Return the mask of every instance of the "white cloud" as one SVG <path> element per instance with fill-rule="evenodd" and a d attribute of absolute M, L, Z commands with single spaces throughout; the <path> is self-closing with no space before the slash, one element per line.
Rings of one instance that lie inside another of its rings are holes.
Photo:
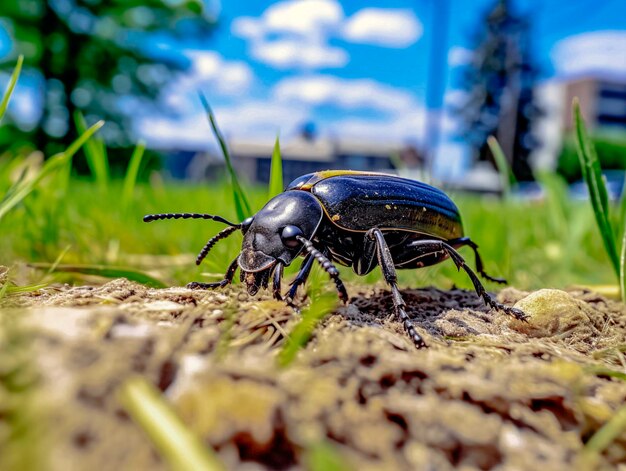
<path fill-rule="evenodd" d="M 450 49 L 448 55 L 448 62 L 449 66 L 454 67 L 465 65 L 471 63 L 474 55 L 474 51 L 460 46 L 456 46 L 451 48 Z"/>
<path fill-rule="evenodd" d="M 327 44 L 330 39 L 335 38 L 350 42 L 397 48 L 411 45 L 421 37 L 423 30 L 422 24 L 411 10 L 371 8 L 361 9 L 347 19 L 340 4 L 335 0 L 287 0 L 272 4 L 258 17 L 241 17 L 234 19 L 231 25 L 231 34 L 249 40 L 250 55 L 260 61 L 281 68 L 306 68 L 343 67 L 349 60 L 348 53 L 343 49 Z"/>
<path fill-rule="evenodd" d="M 231 25 L 232 34 L 249 39 L 259 39 L 271 34 L 287 33 L 303 37 L 318 37 L 328 30 L 337 27 L 345 17 L 341 7 L 335 0 L 289 0 L 276 3 L 267 8 L 261 16 L 257 18 L 247 16 L 235 18 Z"/>
<path fill-rule="evenodd" d="M 343 67 L 348 61 L 348 56 L 344 49 L 329 46 L 321 43 L 311 42 L 303 42 L 291 39 L 285 39 L 281 40 L 256 42 L 253 46 L 251 52 L 252 56 L 261 61 L 281 69 L 293 67 L 309 68 L 332 67 Z"/>
<path fill-rule="evenodd" d="M 276 3 L 267 8 L 259 18 L 241 17 L 234 20 L 231 25 L 231 30 L 234 35 L 250 40 L 250 55 L 256 59 L 277 68 L 301 68 L 342 67 L 350 60 L 345 50 L 327 45 L 327 38 L 332 30 L 339 28 L 344 16 L 341 6 L 334 0 L 289 0 Z"/>
<path fill-rule="evenodd" d="M 229 106 L 218 106 L 213 109 L 220 127 L 226 138 L 241 137 L 249 138 L 253 137 L 273 139 L 279 131 L 283 135 L 287 135 L 296 131 L 301 124 L 309 119 L 309 110 L 304 107 L 296 107 L 262 101 L 251 101 Z M 214 148 L 216 144 L 203 111 L 187 115 L 181 119 L 171 119 L 163 117 L 147 117 L 140 121 L 137 131 L 140 136 L 147 139 L 149 146 L 165 148 L 203 149 Z"/>
<path fill-rule="evenodd" d="M 419 107 L 397 114 L 393 119 L 376 119 L 354 118 L 347 118 L 339 120 L 327 126 L 334 135 L 344 138 L 361 139 L 371 141 L 395 143 L 420 140 L 423 134 L 425 113 L 423 108 Z"/>
<path fill-rule="evenodd" d="M 596 31 L 572 36 L 557 43 L 551 53 L 556 73 L 560 75 L 578 75 L 590 73 L 599 73 L 626 76 L 626 31 Z"/>
<path fill-rule="evenodd" d="M 239 17 L 234 19 L 231 25 L 231 32 L 236 36 L 251 39 L 255 39 L 262 38 L 265 34 L 264 23 L 252 17 Z"/>
<path fill-rule="evenodd" d="M 254 76 L 250 67 L 245 62 L 239 61 L 227 61 L 219 54 L 213 51 L 199 50 L 193 50 L 189 49 L 183 51 L 183 54 L 191 60 L 192 64 L 191 68 L 179 83 L 173 84 L 172 89 L 184 92 L 208 86 L 220 93 L 238 95 L 247 91 L 253 81 Z"/>
<path fill-rule="evenodd" d="M 415 105 L 415 100 L 413 95 L 407 91 L 395 88 L 370 79 L 342 79 L 337 77 L 324 75 L 314 75 L 316 76 L 295 77 L 285 78 L 274 87 L 273 94 L 277 100 L 305 103 L 311 105 L 335 105 L 346 109 L 367 108 L 389 112 L 395 112 L 409 109 Z"/>
<path fill-rule="evenodd" d="M 289 32 L 309 36 L 319 33 L 325 29 L 338 25 L 342 20 L 344 15 L 341 7 L 338 2 L 331 0 L 291 0 L 273 4 L 265 11 L 263 15 L 266 27 L 271 31 L 276 32 Z"/>
<path fill-rule="evenodd" d="M 351 42 L 371 44 L 396 48 L 406 47 L 416 42 L 421 36 L 423 32 L 423 26 L 411 10 L 370 8 L 364 8 L 350 17 L 343 27 L 343 38 Z"/>

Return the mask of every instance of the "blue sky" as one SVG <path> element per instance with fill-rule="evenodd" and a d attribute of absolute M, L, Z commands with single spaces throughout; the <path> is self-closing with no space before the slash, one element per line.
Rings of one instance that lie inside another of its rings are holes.
<path fill-rule="evenodd" d="M 202 90 L 210 101 L 227 138 L 273 140 L 278 132 L 283 140 L 292 137 L 305 122 L 314 122 L 321 135 L 366 140 L 401 142 L 420 142 L 425 121 L 432 113 L 425 103 L 429 55 L 433 50 L 443 59 L 446 103 L 457 102 L 462 96 L 455 79 L 460 67 L 470 59 L 474 33 L 481 31 L 480 19 L 494 0 L 449 0 L 450 12 L 447 39 L 431 47 L 433 33 L 438 26 L 431 21 L 433 7 L 441 3 L 437 0 L 397 0 L 375 1 L 337 0 L 229 1 L 205 0 L 218 14 L 218 29 L 208 43 L 176 44 L 165 37 L 153 43 L 153 50 L 168 54 L 182 54 L 191 64 L 189 72 L 165 87 L 161 99 L 177 117 L 147 116 L 138 122 L 137 132 L 148 139 L 149 145 L 165 147 L 206 148 L 211 142 L 209 129 L 197 98 L 197 90 Z M 622 0 L 589 1 L 575 0 L 511 0 L 514 10 L 523 13 L 532 12 L 533 48 L 544 80 L 584 74 L 594 71 L 626 77 L 626 3 Z M 443 112 L 444 145 L 453 134 L 456 122 L 450 112 Z M 23 87 L 13 107 L 33 108 Z M 0 33 L 0 51 L 7 46 Z"/>
<path fill-rule="evenodd" d="M 207 133 L 195 95 L 187 90 L 202 89 L 212 103 L 225 133 L 232 138 L 272 140 L 278 131 L 283 139 L 293 136 L 306 121 L 314 122 L 320 134 L 359 139 L 419 142 L 429 112 L 425 103 L 427 76 L 434 26 L 431 19 L 434 0 L 413 1 L 289 0 L 275 2 L 253 1 L 212 3 L 219 11 L 219 27 L 209 45 L 182 45 L 183 53 L 193 62 L 188 77 L 168 88 L 163 97 L 179 115 L 179 121 L 157 118 L 145 121 L 140 129 L 156 143 L 184 142 L 188 145 L 205 145 Z M 522 13 L 533 12 L 533 49 L 544 79 L 585 74 L 593 70 L 626 76 L 626 1 L 598 1 L 517 0 L 512 2 L 514 10 Z M 450 0 L 448 38 L 433 50 L 444 58 L 445 102 L 459 100 L 457 74 L 460 66 L 470 60 L 474 33 L 481 30 L 480 19 L 493 0 Z M 444 140 L 453 133 L 456 124 L 453 116 L 443 113 Z"/>

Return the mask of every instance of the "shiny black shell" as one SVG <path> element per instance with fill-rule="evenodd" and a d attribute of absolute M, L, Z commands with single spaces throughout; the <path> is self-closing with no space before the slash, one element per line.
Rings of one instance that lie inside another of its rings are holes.
<path fill-rule="evenodd" d="M 376 226 L 384 231 L 405 231 L 446 240 L 456 239 L 463 237 L 463 227 L 458 209 L 452 200 L 442 191 L 424 183 L 387 174 L 349 171 L 325 171 L 304 175 L 290 183 L 286 190 L 298 190 L 310 192 L 319 200 L 329 221 L 344 231 L 357 232 L 365 232 Z"/>

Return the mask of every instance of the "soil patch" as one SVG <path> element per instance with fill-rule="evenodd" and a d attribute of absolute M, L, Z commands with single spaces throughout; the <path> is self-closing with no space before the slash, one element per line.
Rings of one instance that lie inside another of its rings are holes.
<path fill-rule="evenodd" d="M 626 372 L 626 306 L 587 291 L 525 293 L 511 288 L 501 291 L 499 300 L 508 304 L 524 301 L 534 317 L 525 325 L 485 308 L 472 291 L 435 289 L 403 290 L 409 314 L 431 347 L 416 351 L 394 318 L 390 293 L 382 288 L 351 286 L 350 292 L 357 295 L 319 325 L 311 341 L 289 368 L 276 368 L 276 355 L 299 316 L 294 310 L 262 294 L 251 299 L 237 286 L 221 292 L 192 291 L 183 288 L 153 289 L 119 279 L 101 286 L 57 287 L 8 298 L 2 309 L 20 316 L 31 337 L 40 379 L 36 390 L 48 431 L 46 439 L 52 469 L 165 469 L 165 465 L 116 400 L 116 388 L 133 373 L 147 376 L 162 390 L 188 424 L 215 450 L 229 469 L 300 469 L 305 467 L 308 450 L 322 442 L 333 446 L 354 469 L 573 469 L 580 466 L 583 445 L 625 403 L 626 383 L 611 375 Z M 594 464 L 610 470 L 626 461 L 626 434 L 620 435 Z"/>

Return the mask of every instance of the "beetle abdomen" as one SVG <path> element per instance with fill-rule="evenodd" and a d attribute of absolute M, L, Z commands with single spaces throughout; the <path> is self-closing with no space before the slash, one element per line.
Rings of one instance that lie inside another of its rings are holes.
<path fill-rule="evenodd" d="M 446 240 L 464 236 L 458 208 L 445 193 L 429 185 L 416 181 L 389 175 L 364 174 L 341 174 L 322 179 L 314 183 L 309 191 L 319 199 L 328 217 L 333 223 L 341 228 L 352 231 L 366 231 L 374 227 L 390 230 L 402 230 L 421 233 L 438 237 Z"/>

